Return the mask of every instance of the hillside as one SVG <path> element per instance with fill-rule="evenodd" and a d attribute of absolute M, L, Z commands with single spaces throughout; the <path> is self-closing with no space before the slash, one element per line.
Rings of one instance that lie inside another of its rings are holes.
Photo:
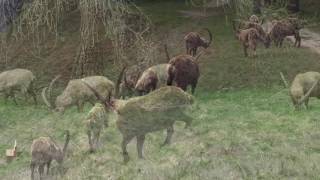
<path fill-rule="evenodd" d="M 159 148 L 165 137 L 165 131 L 158 132 L 147 135 L 144 150 L 145 159 L 139 161 L 136 151 L 135 140 L 129 144 L 128 149 L 131 159 L 127 165 L 123 165 L 120 145 L 121 135 L 115 125 L 115 116 L 111 114 L 109 127 L 102 132 L 101 145 L 97 153 L 89 155 L 87 138 L 83 121 L 90 106 L 86 107 L 85 113 L 77 113 L 76 108 L 71 108 L 63 115 L 51 112 L 43 105 L 31 106 L 32 101 L 25 102 L 21 99 L 18 107 L 12 102 L 5 104 L 4 100 L 0 99 L 0 153 L 11 147 L 15 138 L 18 143 L 18 150 L 22 152 L 20 156 L 10 164 L 5 163 L 4 153 L 0 154 L 0 179 L 19 180 L 30 179 L 30 148 L 32 140 L 40 136 L 51 136 L 62 144 L 64 139 L 63 134 L 65 129 L 71 130 L 71 140 L 62 174 L 58 175 L 58 166 L 54 162 L 52 166 L 52 174 L 46 179 L 191 179 L 314 179 L 318 178 L 320 154 L 319 131 L 319 114 L 320 102 L 313 98 L 310 103 L 311 110 L 294 111 L 287 90 L 283 88 L 279 72 L 283 72 L 290 82 L 297 73 L 312 70 L 316 71 L 320 68 L 319 55 L 303 48 L 294 48 L 287 40 L 283 48 L 272 47 L 267 49 L 259 45 L 257 58 L 245 58 L 240 44 L 235 38 L 230 22 L 231 16 L 225 8 L 213 8 L 208 10 L 209 17 L 187 16 L 180 12 L 199 12 L 198 8 L 186 7 L 184 3 L 174 2 L 157 2 L 138 4 L 149 17 L 155 27 L 153 35 L 159 42 L 168 44 L 170 56 L 185 52 L 183 37 L 188 31 L 200 31 L 206 37 L 203 27 L 208 27 L 214 35 L 213 44 L 200 59 L 201 76 L 195 95 L 196 103 L 192 111 L 193 122 L 191 129 L 185 129 L 182 122 L 176 123 L 171 145 Z M 70 71 L 78 35 L 74 28 L 78 23 L 76 19 L 68 16 L 70 24 L 63 34 L 64 41 L 51 53 L 40 59 L 24 56 L 24 49 L 15 52 L 16 56 L 8 67 L 24 67 L 33 70 L 39 78 L 38 84 L 47 84 L 61 70 L 65 76 L 64 82 L 70 78 Z M 106 75 L 114 81 L 119 71 L 111 63 L 107 63 Z M 165 54 L 160 49 L 159 62 L 165 62 Z"/>

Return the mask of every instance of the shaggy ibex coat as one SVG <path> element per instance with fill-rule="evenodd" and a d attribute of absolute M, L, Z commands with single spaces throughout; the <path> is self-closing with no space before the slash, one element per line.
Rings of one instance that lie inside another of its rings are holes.
<path fill-rule="evenodd" d="M 199 33 L 195 32 L 191 32 L 187 34 L 184 38 L 186 44 L 186 48 L 187 54 L 194 56 L 197 54 L 197 49 L 200 47 L 208 48 L 210 45 L 212 41 L 212 34 L 209 29 L 205 28 L 206 29 L 209 35 L 209 40 L 207 40 L 201 37 Z"/>
<path fill-rule="evenodd" d="M 175 82 L 177 87 L 179 87 L 183 90 L 186 91 L 188 86 L 191 85 L 191 88 L 192 94 L 194 93 L 200 76 L 199 66 L 197 62 L 197 58 L 192 57 L 194 56 L 186 55 L 180 55 L 173 58 L 169 61 L 170 67 L 169 65 L 168 74 L 167 85 L 171 86 Z"/>
<path fill-rule="evenodd" d="M 108 127 L 108 123 L 107 114 L 104 105 L 103 105 L 100 103 L 96 103 L 94 107 L 90 110 L 86 118 L 86 122 L 87 132 L 89 144 L 90 152 L 94 152 L 96 149 L 99 142 L 100 134 L 104 127 Z"/>
<path fill-rule="evenodd" d="M 70 80 L 67 86 L 61 94 L 57 97 L 55 101 L 55 105 L 48 100 L 47 99 L 46 92 L 47 88 L 44 88 L 42 92 L 42 96 L 47 106 L 56 110 L 63 113 L 67 107 L 69 107 L 73 105 L 77 105 L 79 113 L 80 112 L 81 112 L 85 103 L 88 102 L 92 104 L 96 101 L 96 97 L 95 96 L 89 88 L 85 85 L 83 83 L 80 79 L 73 79 L 75 80 Z M 104 95 L 106 97 L 110 97 L 113 95 L 114 91 L 114 83 L 107 78 L 103 76 L 91 76 L 83 78 L 100 93 Z M 49 97 L 51 97 L 52 86 L 54 82 L 55 82 L 57 78 L 55 78 L 51 83 L 48 89 L 49 91 Z"/>
<path fill-rule="evenodd" d="M 0 93 L 3 93 L 7 102 L 8 97 L 12 97 L 15 103 L 17 104 L 15 97 L 16 92 L 19 91 L 23 94 L 28 94 L 32 96 L 34 100 L 35 103 L 37 103 L 36 94 L 34 90 L 34 85 L 35 77 L 31 71 L 24 69 L 15 69 L 6 71 L 0 73 Z"/>
<path fill-rule="evenodd" d="M 70 136 L 69 131 L 66 131 L 66 138 L 65 143 L 62 149 L 61 149 L 56 142 L 49 137 L 41 137 L 37 139 L 34 140 L 31 146 L 31 153 L 32 157 L 30 165 L 31 173 L 31 179 L 33 180 L 34 178 L 34 170 L 38 165 L 38 170 L 40 177 L 40 179 L 42 179 L 44 174 L 44 170 L 45 164 L 47 167 L 47 174 L 49 173 L 50 165 L 52 161 L 52 160 L 56 160 L 60 165 L 63 162 L 70 138 Z"/>
<path fill-rule="evenodd" d="M 274 42 L 277 47 L 281 47 L 286 36 L 294 36 L 295 38 L 295 42 L 294 46 L 299 47 L 300 47 L 301 43 L 301 39 L 299 29 L 300 31 L 300 28 L 297 23 L 293 20 L 288 19 L 288 20 L 277 21 L 273 21 L 273 24 L 271 29 L 268 35 L 270 41 L 274 41 Z"/>
<path fill-rule="evenodd" d="M 170 141 L 174 131 L 173 126 L 175 121 L 180 120 L 185 121 L 189 127 L 192 119 L 186 115 L 185 108 L 190 106 L 193 102 L 193 97 L 190 95 L 184 92 L 179 88 L 173 87 L 163 87 L 152 92 L 147 95 L 129 99 L 130 100 L 116 100 L 112 101 L 104 99 L 102 97 L 97 91 L 88 84 L 87 84 L 101 101 L 104 103 L 106 108 L 110 108 L 117 112 L 118 116 L 116 123 L 123 137 L 122 148 L 123 157 L 125 162 L 129 161 L 129 156 L 127 150 L 127 145 L 135 136 L 137 139 L 137 149 L 139 158 L 143 158 L 142 151 L 146 133 L 167 129 L 167 136 L 164 145 L 170 143 Z"/>
<path fill-rule="evenodd" d="M 320 79 L 320 73 L 316 72 L 307 72 L 305 73 L 297 74 L 293 81 L 290 88 L 290 94 L 293 104 L 297 110 L 303 103 L 304 103 L 307 109 L 308 107 L 309 97 L 315 97 L 320 98 L 320 87 L 319 83 Z"/>
<path fill-rule="evenodd" d="M 151 91 L 161 87 L 166 86 L 168 77 L 168 72 L 170 65 L 168 64 L 160 64 L 151 67 L 144 71 L 138 80 L 136 84 L 135 89 L 137 91 L 141 94 L 148 93 Z"/>

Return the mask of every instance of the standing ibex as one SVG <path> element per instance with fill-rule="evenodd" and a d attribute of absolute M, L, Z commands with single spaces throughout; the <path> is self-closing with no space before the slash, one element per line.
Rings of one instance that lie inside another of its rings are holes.
<path fill-rule="evenodd" d="M 50 165 L 53 159 L 54 160 L 55 160 L 61 165 L 64 159 L 70 138 L 70 134 L 69 131 L 66 131 L 66 138 L 65 143 L 63 149 L 61 149 L 55 141 L 49 137 L 41 137 L 37 139 L 34 140 L 31 146 L 31 151 L 32 159 L 30 164 L 31 174 L 31 179 L 33 180 L 34 178 L 34 170 L 38 165 L 38 170 L 41 180 L 43 177 L 45 164 L 47 167 L 47 174 L 49 173 Z"/>
<path fill-rule="evenodd" d="M 1 73 L 0 74 L 0 93 L 4 93 L 6 102 L 9 97 L 12 97 L 15 103 L 17 104 L 16 97 L 15 99 L 15 94 L 18 90 L 19 91 L 24 94 L 28 94 L 27 93 L 33 97 L 35 103 L 37 104 L 36 94 L 34 91 L 34 85 L 35 77 L 31 71 L 24 69 L 14 69 L 12 70 L 5 71 Z"/>
<path fill-rule="evenodd" d="M 236 28 L 235 21 L 233 21 L 233 28 L 236 34 L 236 38 L 242 43 L 244 50 L 245 57 L 246 56 L 248 56 L 248 48 L 252 50 L 253 51 L 253 55 L 256 56 L 256 51 L 258 41 L 259 42 L 263 42 L 266 48 L 268 48 L 270 44 L 270 41 L 267 34 L 265 32 L 260 24 L 249 22 L 243 22 L 239 23 L 238 28 Z"/>
<path fill-rule="evenodd" d="M 193 95 L 194 93 L 200 76 L 200 72 L 198 62 L 199 57 L 203 54 L 204 51 L 200 52 L 196 57 L 194 57 L 190 55 L 179 55 L 170 59 L 169 53 L 168 52 L 166 48 L 166 54 L 169 62 L 168 73 L 167 86 L 172 86 L 174 82 L 176 84 L 175 85 L 185 91 L 186 91 L 189 85 L 191 85 L 191 90 Z"/>
<path fill-rule="evenodd" d="M 212 35 L 211 31 L 207 28 L 205 28 L 209 35 L 209 41 L 201 37 L 199 33 L 195 32 L 189 32 L 184 38 L 186 44 L 186 48 L 187 54 L 194 56 L 197 54 L 197 49 L 200 47 L 208 48 L 209 47 L 211 43 L 213 38 Z"/>
<path fill-rule="evenodd" d="M 62 94 L 57 97 L 53 106 L 52 101 L 47 99 L 46 93 L 47 89 L 49 96 L 51 100 L 51 95 L 52 87 L 55 82 L 58 78 L 57 76 L 50 84 L 48 89 L 47 87 L 43 89 L 42 94 L 43 99 L 47 106 L 54 109 L 59 112 L 64 112 L 66 108 L 76 104 L 80 113 L 83 108 L 85 102 L 90 102 L 92 105 L 96 101 L 96 97 L 88 87 L 79 79 L 70 80 L 67 86 L 62 93 Z M 114 83 L 107 78 L 103 76 L 91 76 L 84 78 L 91 85 L 100 93 L 107 97 L 111 97 L 114 92 Z"/>
<path fill-rule="evenodd" d="M 299 47 L 301 46 L 301 39 L 299 30 L 301 28 L 295 20 L 295 19 L 290 18 L 292 19 L 281 20 L 281 21 L 274 20 L 272 24 L 273 24 L 271 29 L 268 35 L 270 41 L 274 41 L 275 45 L 278 47 L 282 47 L 283 42 L 286 36 L 293 36 L 295 37 L 295 41 L 294 46 Z"/>
<path fill-rule="evenodd" d="M 88 137 L 90 152 L 94 152 L 96 149 L 99 142 L 100 136 L 100 134 L 104 127 L 108 127 L 108 125 L 107 114 L 104 106 L 100 103 L 96 103 L 94 107 L 90 110 L 86 118 L 87 133 Z"/>
<path fill-rule="evenodd" d="M 84 80 L 82 81 L 90 88 L 105 106 L 107 109 L 111 109 L 118 113 L 116 124 L 123 137 L 122 146 L 123 156 L 125 163 L 130 159 L 127 150 L 127 145 L 135 136 L 137 139 L 137 149 L 139 158 L 143 158 L 142 151 L 146 133 L 167 129 L 167 136 L 163 145 L 169 144 L 174 130 L 173 126 L 175 121 L 180 120 L 185 121 L 188 127 L 191 123 L 191 119 L 185 112 L 186 108 L 190 106 L 193 102 L 193 97 L 190 95 L 184 92 L 179 88 L 173 87 L 163 87 L 152 92 L 147 95 L 129 99 L 130 100 L 118 100 L 106 99 L 96 90 L 92 87 Z"/>
<path fill-rule="evenodd" d="M 320 84 L 319 86 L 320 78 L 320 73 L 316 72 L 307 72 L 305 73 L 301 73 L 297 75 L 296 76 L 293 81 L 290 88 L 290 96 L 294 105 L 295 109 L 299 109 L 303 103 L 308 109 L 308 104 L 310 96 L 311 97 L 315 97 L 320 98 Z M 285 80 L 283 75 L 281 72 L 281 76 L 285 84 L 285 86 L 289 86 L 288 85 Z"/>

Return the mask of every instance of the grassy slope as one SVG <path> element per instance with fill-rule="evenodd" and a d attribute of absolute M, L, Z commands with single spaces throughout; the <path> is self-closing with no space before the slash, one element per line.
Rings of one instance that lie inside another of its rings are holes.
<path fill-rule="evenodd" d="M 216 16 L 205 19 L 192 20 L 179 17 L 175 10 L 184 9 L 183 4 L 163 3 L 155 3 L 143 5 L 159 29 L 169 32 L 169 36 L 179 38 L 183 36 L 177 32 L 185 32 L 189 30 L 198 30 L 197 25 L 210 27 L 214 34 L 214 47 L 201 60 L 201 69 L 202 75 L 196 95 L 197 102 L 192 114 L 194 118 L 192 131 L 183 129 L 183 123 L 177 123 L 172 145 L 162 148 L 158 148 L 164 139 L 164 132 L 159 132 L 148 135 L 146 141 L 144 151 L 146 160 L 138 160 L 134 142 L 129 145 L 129 152 L 131 159 L 128 165 L 123 165 L 120 150 L 121 135 L 115 127 L 114 117 L 111 116 L 110 127 L 103 132 L 102 139 L 102 146 L 97 154 L 87 155 L 87 141 L 83 124 L 84 113 L 76 113 L 75 109 L 70 110 L 63 116 L 49 113 L 43 106 L 35 108 L 26 104 L 18 106 L 11 104 L 6 105 L 0 100 L 0 153 L 11 147 L 14 138 L 18 140 L 18 147 L 23 153 L 17 160 L 7 166 L 3 162 L 3 152 L 0 156 L 0 177 L 7 179 L 29 179 L 29 173 L 28 165 L 30 158 L 29 149 L 33 139 L 40 136 L 49 135 L 62 142 L 64 129 L 70 129 L 72 134 L 71 145 L 68 152 L 68 157 L 64 166 L 68 171 L 62 179 L 212 179 L 290 179 L 294 177 L 298 179 L 317 179 L 320 166 L 316 163 L 320 161 L 319 124 L 319 110 L 320 106 L 315 99 L 311 101 L 312 110 L 297 112 L 293 111 L 286 91 L 278 87 L 279 81 L 278 71 L 284 71 L 291 80 L 295 73 L 311 69 L 318 70 L 318 56 L 310 53 L 306 50 L 288 47 L 281 49 L 258 49 L 259 56 L 257 70 L 253 69 L 251 64 L 256 59 L 243 57 L 241 47 L 235 40 L 230 25 L 225 25 L 223 16 Z M 173 55 L 183 51 L 182 42 L 179 41 L 179 48 L 172 48 L 177 46 L 174 42 L 168 41 Z M 239 90 L 221 91 L 214 91 L 223 88 L 241 87 L 247 86 Z M 54 163 L 53 170 L 58 167 Z"/>

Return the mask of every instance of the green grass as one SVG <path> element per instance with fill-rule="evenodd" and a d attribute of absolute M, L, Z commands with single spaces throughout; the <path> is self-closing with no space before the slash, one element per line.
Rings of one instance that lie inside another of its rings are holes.
<path fill-rule="evenodd" d="M 320 143 L 320 120 L 320 102 L 313 98 L 310 103 L 311 110 L 293 111 L 287 91 L 279 86 L 280 82 L 279 72 L 282 71 L 290 81 L 296 73 L 320 69 L 319 56 L 306 49 L 293 48 L 290 43 L 286 43 L 284 48 L 278 49 L 273 47 L 269 49 L 258 47 L 258 58 L 244 58 L 240 43 L 234 37 L 231 25 L 226 19 L 230 21 L 230 16 L 224 16 L 219 9 L 214 9 L 215 15 L 208 18 L 199 18 L 191 19 L 180 16 L 177 10 L 194 10 L 182 3 L 164 2 L 157 2 L 145 3 L 141 6 L 150 16 L 156 28 L 156 35 L 167 38 L 158 40 L 168 42 L 171 55 L 179 54 L 185 51 L 182 39 L 185 33 L 192 30 L 199 31 L 204 27 L 209 27 L 214 35 L 214 44 L 200 60 L 201 77 L 196 93 L 196 103 L 191 112 L 193 118 L 192 129 L 184 129 L 183 122 L 176 122 L 175 131 L 171 145 L 159 148 L 165 137 L 165 132 L 161 131 L 147 135 L 144 151 L 145 159 L 141 160 L 137 159 L 135 140 L 131 142 L 128 148 L 131 160 L 127 165 L 123 165 L 120 146 L 121 136 L 115 125 L 115 115 L 110 116 L 110 127 L 104 130 L 101 140 L 101 146 L 98 152 L 94 154 L 88 154 L 88 145 L 83 120 L 90 107 L 86 107 L 85 113 L 77 113 L 75 108 L 68 110 L 63 116 L 49 112 L 44 106 L 31 107 L 31 101 L 17 106 L 12 103 L 5 104 L 0 100 L 0 179 L 29 179 L 30 148 L 32 140 L 40 136 L 50 136 L 62 144 L 64 140 L 63 131 L 68 128 L 71 132 L 71 143 L 64 166 L 67 171 L 62 177 L 54 175 L 53 179 L 190 179 L 319 179 Z M 18 143 L 18 150 L 23 153 L 10 164 L 4 164 L 4 153 L 7 148 L 11 148 L 15 138 Z M 52 168 L 55 173 L 58 165 L 54 163 Z M 252 66 L 256 61 L 257 67 Z"/>
<path fill-rule="evenodd" d="M 108 176 L 117 179 L 250 179 L 290 179 L 294 178 L 301 179 L 317 179 L 320 168 L 318 164 L 320 158 L 319 127 L 320 105 L 316 99 L 311 101 L 311 110 L 294 111 L 288 98 L 287 91 L 281 88 L 267 89 L 246 89 L 234 91 L 209 93 L 205 92 L 198 92 L 197 101 L 192 111 L 193 120 L 192 129 L 184 129 L 184 124 L 180 122 L 176 123 L 172 144 L 166 147 L 159 148 L 165 136 L 164 132 L 151 133 L 147 137 L 144 152 L 146 160 L 138 160 L 134 140 L 128 147 L 131 160 L 127 165 L 123 165 L 120 148 L 121 136 L 115 125 L 115 116 L 110 117 L 110 127 L 104 130 L 100 150 L 95 154 L 87 154 L 88 146 L 83 121 L 86 113 L 77 113 L 75 108 L 68 111 L 62 116 L 50 113 L 43 107 L 31 107 L 0 104 L 0 112 L 6 112 L 0 115 L 1 123 L 1 142 L 0 151 L 4 152 L 17 138 L 19 151 L 23 151 L 20 157 L 8 165 L 0 165 L 0 176 L 10 179 L 28 179 L 28 177 L 20 177 L 29 173 L 30 147 L 32 140 L 37 137 L 50 135 L 62 144 L 64 139 L 63 134 L 65 129 L 71 130 L 71 145 L 68 151 L 68 155 L 64 167 L 68 170 L 62 179 L 103 179 Z M 58 166 L 54 163 L 53 170 Z"/>

